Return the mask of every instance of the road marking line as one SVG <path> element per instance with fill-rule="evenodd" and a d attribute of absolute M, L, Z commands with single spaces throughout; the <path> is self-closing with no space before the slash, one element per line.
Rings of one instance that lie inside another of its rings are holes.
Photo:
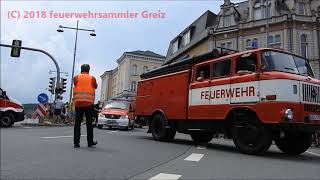
<path fill-rule="evenodd" d="M 150 180 L 175 180 L 179 179 L 182 175 L 172 174 L 161 173 L 149 179 Z"/>
<path fill-rule="evenodd" d="M 320 157 L 320 155 L 309 151 L 305 151 L 308 153 L 313 155 L 318 156 Z"/>
<path fill-rule="evenodd" d="M 107 133 L 111 133 L 109 134 L 119 131 L 117 130 L 113 130 L 115 131 L 110 131 Z"/>
<path fill-rule="evenodd" d="M 54 136 L 52 137 L 40 137 L 46 139 L 51 139 L 64 138 L 69 138 L 74 136 Z M 86 135 L 80 135 L 83 136 L 88 136 Z"/>
<path fill-rule="evenodd" d="M 199 146 L 195 149 L 202 150 L 206 149 L 207 148 L 203 146 Z"/>
<path fill-rule="evenodd" d="M 33 127 L 31 127 L 24 127 L 22 128 L 29 129 Z"/>
<path fill-rule="evenodd" d="M 197 162 L 201 160 L 204 155 L 205 154 L 201 154 L 193 153 L 192 154 L 188 156 L 188 157 L 183 160 L 188 161 L 193 161 Z"/>

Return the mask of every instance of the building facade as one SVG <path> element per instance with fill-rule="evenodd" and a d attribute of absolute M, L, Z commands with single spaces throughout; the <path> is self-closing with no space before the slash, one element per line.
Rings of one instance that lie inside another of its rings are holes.
<path fill-rule="evenodd" d="M 106 71 L 100 76 L 102 80 L 101 90 L 101 94 L 100 101 L 105 102 L 113 98 L 123 98 L 130 99 L 135 97 L 136 92 L 137 84 L 140 79 L 140 75 L 161 66 L 165 58 L 165 57 L 156 53 L 149 51 L 134 51 L 130 52 L 125 52 L 117 61 L 118 66 L 112 70 Z"/>
<path fill-rule="evenodd" d="M 270 47 L 283 49 L 308 58 L 315 72 L 317 78 L 320 78 L 320 49 L 320 0 L 250 0 L 239 3 L 233 3 L 229 0 L 225 0 L 221 7 L 220 12 L 216 15 L 209 11 L 204 14 L 170 42 L 165 64 L 181 60 L 187 57 L 204 53 L 210 51 L 216 47 L 222 47 L 241 51 L 251 48 L 254 43 L 259 47 Z M 201 33 L 197 33 L 196 29 L 201 29 Z"/>

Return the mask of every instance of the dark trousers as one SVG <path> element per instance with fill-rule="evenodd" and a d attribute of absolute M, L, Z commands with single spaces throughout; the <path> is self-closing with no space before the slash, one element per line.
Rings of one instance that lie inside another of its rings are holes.
<path fill-rule="evenodd" d="M 74 144 L 78 144 L 80 143 L 81 129 L 81 125 L 84 115 L 86 118 L 87 136 L 87 140 L 88 144 L 91 144 L 93 141 L 93 127 L 92 125 L 94 113 L 94 108 L 93 106 L 89 106 L 87 107 L 77 107 L 75 108 L 76 112 L 76 115 L 74 127 Z"/>

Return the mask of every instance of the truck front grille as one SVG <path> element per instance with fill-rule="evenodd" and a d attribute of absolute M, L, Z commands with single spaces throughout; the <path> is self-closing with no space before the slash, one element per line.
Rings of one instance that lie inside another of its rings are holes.
<path fill-rule="evenodd" d="M 316 113 L 320 112 L 320 105 L 310 104 L 304 104 L 304 111 L 309 112 L 316 112 Z"/>
<path fill-rule="evenodd" d="M 315 85 L 306 84 L 302 84 L 302 99 L 304 102 L 319 103 L 320 103 L 320 87 Z"/>

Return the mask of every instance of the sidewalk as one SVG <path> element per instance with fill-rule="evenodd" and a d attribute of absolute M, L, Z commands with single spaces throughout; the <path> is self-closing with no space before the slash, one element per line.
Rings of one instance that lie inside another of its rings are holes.
<path fill-rule="evenodd" d="M 69 126 L 71 125 L 63 124 L 53 124 L 49 121 L 47 121 L 45 120 L 43 124 L 39 124 L 39 120 L 38 118 L 36 119 L 26 119 L 23 121 L 18 122 L 14 123 L 14 126 L 58 126 L 60 127 Z"/>

